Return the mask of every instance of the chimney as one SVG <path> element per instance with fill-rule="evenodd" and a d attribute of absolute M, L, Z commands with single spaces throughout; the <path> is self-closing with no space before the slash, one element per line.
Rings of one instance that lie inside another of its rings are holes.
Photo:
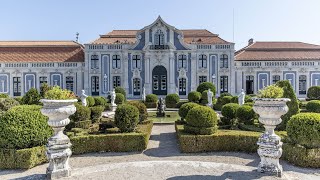
<path fill-rule="evenodd" d="M 248 45 L 249 45 L 253 44 L 254 40 L 253 38 L 252 38 L 248 40 Z"/>

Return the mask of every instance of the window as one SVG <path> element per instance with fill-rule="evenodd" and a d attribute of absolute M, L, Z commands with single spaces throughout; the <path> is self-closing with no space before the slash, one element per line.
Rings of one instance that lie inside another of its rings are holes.
<path fill-rule="evenodd" d="M 199 60 L 198 64 L 199 68 L 207 68 L 207 56 L 205 55 L 201 55 L 199 56 Z"/>
<path fill-rule="evenodd" d="M 224 54 L 220 56 L 220 68 L 228 68 L 228 56 L 225 54 Z"/>
<path fill-rule="evenodd" d="M 164 45 L 164 34 L 161 30 L 157 30 L 157 32 L 155 34 L 155 39 L 154 44 L 159 46 Z"/>
<path fill-rule="evenodd" d="M 132 64 L 133 69 L 139 68 L 140 70 L 141 64 L 141 59 L 140 55 L 133 55 Z"/>
<path fill-rule="evenodd" d="M 16 96 L 21 96 L 21 77 L 13 77 L 13 95 Z"/>
<path fill-rule="evenodd" d="M 121 66 L 120 61 L 120 55 L 113 55 L 112 65 L 113 69 L 120 69 Z"/>
<path fill-rule="evenodd" d="M 220 91 L 221 93 L 228 92 L 228 76 L 221 76 L 220 79 Z"/>
<path fill-rule="evenodd" d="M 159 90 L 159 86 L 158 83 L 159 85 L 158 80 L 158 75 L 154 75 L 153 78 L 153 90 Z"/>
<path fill-rule="evenodd" d="M 92 55 L 91 58 L 91 69 L 99 69 L 98 63 L 99 59 L 98 55 Z"/>
<path fill-rule="evenodd" d="M 167 86 L 166 80 L 167 82 L 166 75 L 161 75 L 161 90 L 166 90 L 167 89 L 166 84 Z"/>
<path fill-rule="evenodd" d="M 278 83 L 276 82 L 280 81 L 280 76 L 278 75 L 274 75 L 273 78 L 272 82 L 273 80 L 273 84 Z"/>
<path fill-rule="evenodd" d="M 43 76 L 39 77 L 40 86 L 42 86 L 45 82 L 47 85 L 47 77 Z"/>
<path fill-rule="evenodd" d="M 299 78 L 299 94 L 304 95 L 306 94 L 307 88 L 306 82 L 307 78 L 307 76 L 305 75 L 300 75 Z"/>
<path fill-rule="evenodd" d="M 67 76 L 66 79 L 66 89 L 70 90 L 71 91 L 75 90 L 74 89 L 74 81 L 72 76 Z"/>
<path fill-rule="evenodd" d="M 99 77 L 97 76 L 92 76 L 91 79 L 91 86 L 92 90 L 91 88 L 92 94 L 93 95 L 99 95 Z"/>
<path fill-rule="evenodd" d="M 202 82 L 207 82 L 207 76 L 199 76 L 199 84 L 204 83 Z"/>
<path fill-rule="evenodd" d="M 121 83 L 120 76 L 113 76 L 113 88 L 115 88 L 121 86 Z"/>
<path fill-rule="evenodd" d="M 181 68 L 185 68 L 186 70 L 187 66 L 187 59 L 186 55 L 179 55 L 178 58 L 178 68 L 180 69 Z"/>
<path fill-rule="evenodd" d="M 186 95 L 186 79 L 184 78 L 180 78 L 179 81 L 179 95 Z"/>
<path fill-rule="evenodd" d="M 133 81 L 133 91 L 134 95 L 140 95 L 141 88 L 140 83 L 140 79 L 138 78 L 134 78 Z"/>

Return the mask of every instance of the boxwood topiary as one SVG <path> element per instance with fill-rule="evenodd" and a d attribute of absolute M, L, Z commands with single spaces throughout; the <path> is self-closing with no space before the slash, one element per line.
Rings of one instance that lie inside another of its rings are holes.
<path fill-rule="evenodd" d="M 89 96 L 86 98 L 87 104 L 88 107 L 93 107 L 95 104 L 95 100 L 92 96 Z"/>
<path fill-rule="evenodd" d="M 320 148 L 320 114 L 314 113 L 301 113 L 290 117 L 292 118 L 288 121 L 287 130 L 288 138 L 292 143 L 301 145 L 307 148 Z"/>
<path fill-rule="evenodd" d="M 39 94 L 37 89 L 33 88 L 31 88 L 23 97 L 22 99 L 23 103 L 23 104 L 30 105 L 35 105 L 39 104 L 39 101 L 41 97 L 40 98 L 40 94 Z"/>
<path fill-rule="evenodd" d="M 254 112 L 252 107 L 247 105 L 243 105 L 238 108 L 236 112 L 236 116 L 239 122 L 242 123 L 249 125 L 253 125 L 254 123 L 254 119 L 256 115 L 255 112 Z"/>
<path fill-rule="evenodd" d="M 10 96 L 7 94 L 0 93 L 0 98 L 8 98 Z"/>
<path fill-rule="evenodd" d="M 313 100 L 320 100 L 320 86 L 313 86 L 309 88 L 307 92 L 307 95 L 308 99 Z"/>
<path fill-rule="evenodd" d="M 178 111 L 180 118 L 181 116 L 181 120 L 184 120 L 186 117 L 189 111 L 193 108 L 197 106 L 200 106 L 196 103 L 188 102 L 190 103 L 186 103 L 182 105 L 179 109 L 179 113 Z"/>
<path fill-rule="evenodd" d="M 18 101 L 17 101 L 13 98 L 0 98 L 0 110 L 5 111 L 6 111 L 15 106 L 20 105 Z"/>
<path fill-rule="evenodd" d="M 107 101 L 104 97 L 100 96 L 96 96 L 98 97 L 94 97 L 95 104 L 93 105 L 98 106 L 106 106 L 107 102 Z"/>
<path fill-rule="evenodd" d="M 217 115 L 211 108 L 203 106 L 196 106 L 189 111 L 186 117 L 186 124 L 184 125 L 185 129 L 185 131 L 195 134 L 212 134 L 217 131 L 217 126 L 218 120 Z"/>
<path fill-rule="evenodd" d="M 89 120 L 90 118 L 91 112 L 90 108 L 82 105 L 78 103 L 75 103 L 76 108 L 76 112 L 68 118 L 71 118 L 69 119 L 75 122 Z"/>
<path fill-rule="evenodd" d="M 102 115 L 103 109 L 104 111 L 104 106 L 93 106 L 95 107 L 90 107 L 91 113 L 90 117 L 92 122 L 92 123 L 99 122 Z"/>
<path fill-rule="evenodd" d="M 199 103 L 198 102 L 200 101 L 201 97 L 201 93 L 196 91 L 192 91 L 188 94 L 188 98 L 189 102 Z"/>
<path fill-rule="evenodd" d="M 221 93 L 219 97 L 222 97 L 220 98 L 227 96 L 233 96 L 229 93 L 226 92 L 222 93 Z"/>
<path fill-rule="evenodd" d="M 148 115 L 147 110 L 147 108 L 145 104 L 139 101 L 128 101 L 127 104 L 135 106 L 137 109 L 138 107 L 139 113 L 139 121 L 141 122 L 147 119 Z"/>
<path fill-rule="evenodd" d="M 165 99 L 165 101 L 166 107 L 171 108 L 175 108 L 177 104 L 178 102 L 179 104 L 180 98 L 177 94 L 168 94 Z"/>
<path fill-rule="evenodd" d="M 135 106 L 127 104 L 123 104 L 123 105 L 118 106 L 115 113 L 115 123 L 121 132 L 133 132 L 135 129 L 139 121 L 139 111 Z"/>
<path fill-rule="evenodd" d="M 320 100 L 311 100 L 313 101 L 309 101 L 306 105 L 306 109 L 309 113 L 310 112 L 320 113 Z"/>
<path fill-rule="evenodd" d="M 121 93 L 123 95 L 125 100 L 126 100 L 126 91 L 121 87 L 116 87 L 115 90 L 116 93 Z"/>
<path fill-rule="evenodd" d="M 40 110 L 41 106 L 33 105 L 19 105 L 21 106 L 16 106 L 7 111 L 0 119 L 0 148 L 6 148 L 19 149 L 28 148 L 45 145 L 47 143 L 47 139 L 52 135 L 52 130 L 47 123 L 48 119 L 47 117 L 41 114 Z"/>
<path fill-rule="evenodd" d="M 123 94 L 119 93 L 116 93 L 115 103 L 118 105 L 119 104 L 123 104 L 125 102 L 125 98 Z"/>
<path fill-rule="evenodd" d="M 238 103 L 238 96 L 232 96 L 231 101 L 233 103 Z"/>
<path fill-rule="evenodd" d="M 213 96 L 215 96 L 216 89 L 213 83 L 209 82 L 205 82 L 201 83 L 197 88 L 197 91 L 201 93 L 206 90 L 210 90 L 209 89 L 213 92 Z"/>
<path fill-rule="evenodd" d="M 233 103 L 228 103 L 230 104 L 225 104 L 222 108 L 221 113 L 224 117 L 230 119 L 230 120 L 236 118 L 236 114 L 239 107 L 240 107 L 239 104 Z"/>
<path fill-rule="evenodd" d="M 154 94 L 148 94 L 146 97 L 146 102 L 150 102 L 155 103 L 158 101 L 158 96 Z"/>
<path fill-rule="evenodd" d="M 281 116 L 282 122 L 277 128 L 279 130 L 285 130 L 286 128 L 287 123 L 293 115 L 297 114 L 300 112 L 298 100 L 292 86 L 288 80 L 277 81 L 276 85 L 282 88 L 283 88 L 284 93 L 283 94 L 283 98 L 288 98 L 292 101 L 290 101 L 286 103 L 289 108 L 289 110 L 285 115 Z"/>

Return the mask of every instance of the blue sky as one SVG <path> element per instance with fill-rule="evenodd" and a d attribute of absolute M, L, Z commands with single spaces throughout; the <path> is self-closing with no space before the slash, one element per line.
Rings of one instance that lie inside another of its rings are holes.
<path fill-rule="evenodd" d="M 179 29 L 206 29 L 218 34 L 227 41 L 235 41 L 237 50 L 247 44 L 248 39 L 252 38 L 256 41 L 300 41 L 310 43 L 320 44 L 320 0 L 314 0 L 231 0 L 227 1 L 205 0 L 163 0 L 159 1 L 145 0 L 107 0 L 103 1 L 93 0 L 50 0 L 0 0 L 0 40 L 74 40 L 76 31 L 80 33 L 80 43 L 87 43 L 97 38 L 99 34 L 104 34 L 114 29 L 140 29 L 147 25 L 151 24 L 159 14 L 168 23 Z M 234 10 L 234 40 L 233 39 L 233 8 Z"/>

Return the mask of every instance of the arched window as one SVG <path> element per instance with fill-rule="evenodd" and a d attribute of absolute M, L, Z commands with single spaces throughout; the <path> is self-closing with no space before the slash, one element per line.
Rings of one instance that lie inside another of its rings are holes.
<path fill-rule="evenodd" d="M 179 55 L 178 58 L 178 68 L 180 69 L 181 68 L 185 68 L 186 70 L 187 66 L 187 59 L 186 55 Z"/>
<path fill-rule="evenodd" d="M 198 64 L 199 68 L 207 68 L 207 56 L 205 55 L 199 55 L 199 59 Z"/>
<path fill-rule="evenodd" d="M 99 69 L 98 62 L 99 62 L 99 58 L 98 55 L 92 55 L 91 58 L 91 69 Z"/>
<path fill-rule="evenodd" d="M 163 45 L 164 45 L 164 34 L 161 30 L 157 30 L 157 33 L 156 31 L 155 36 L 154 41 L 155 39 L 154 44 L 155 45 L 160 45 L 158 46 Z"/>
<path fill-rule="evenodd" d="M 280 76 L 278 75 L 273 75 L 273 81 L 272 79 L 274 85 L 276 83 L 279 81 L 280 81 Z"/>
<path fill-rule="evenodd" d="M 120 55 L 113 55 L 112 58 L 112 65 L 113 69 L 120 69 L 121 68 Z"/>
<path fill-rule="evenodd" d="M 133 55 L 132 61 L 132 65 L 133 69 L 139 68 L 138 69 L 141 67 L 141 59 L 140 55 Z"/>
<path fill-rule="evenodd" d="M 134 95 L 140 95 L 141 87 L 140 79 L 138 78 L 134 78 L 133 81 L 133 91 Z"/>
<path fill-rule="evenodd" d="M 228 68 L 228 56 L 225 54 L 224 54 L 220 56 L 220 68 Z"/>
<path fill-rule="evenodd" d="M 306 79 L 307 81 L 307 76 L 305 75 L 300 75 L 299 78 L 299 94 L 304 95 L 306 94 L 307 88 Z"/>
<path fill-rule="evenodd" d="M 75 90 L 74 89 L 74 81 L 72 76 L 67 76 L 66 79 L 66 89 L 70 90 L 71 91 Z"/>

